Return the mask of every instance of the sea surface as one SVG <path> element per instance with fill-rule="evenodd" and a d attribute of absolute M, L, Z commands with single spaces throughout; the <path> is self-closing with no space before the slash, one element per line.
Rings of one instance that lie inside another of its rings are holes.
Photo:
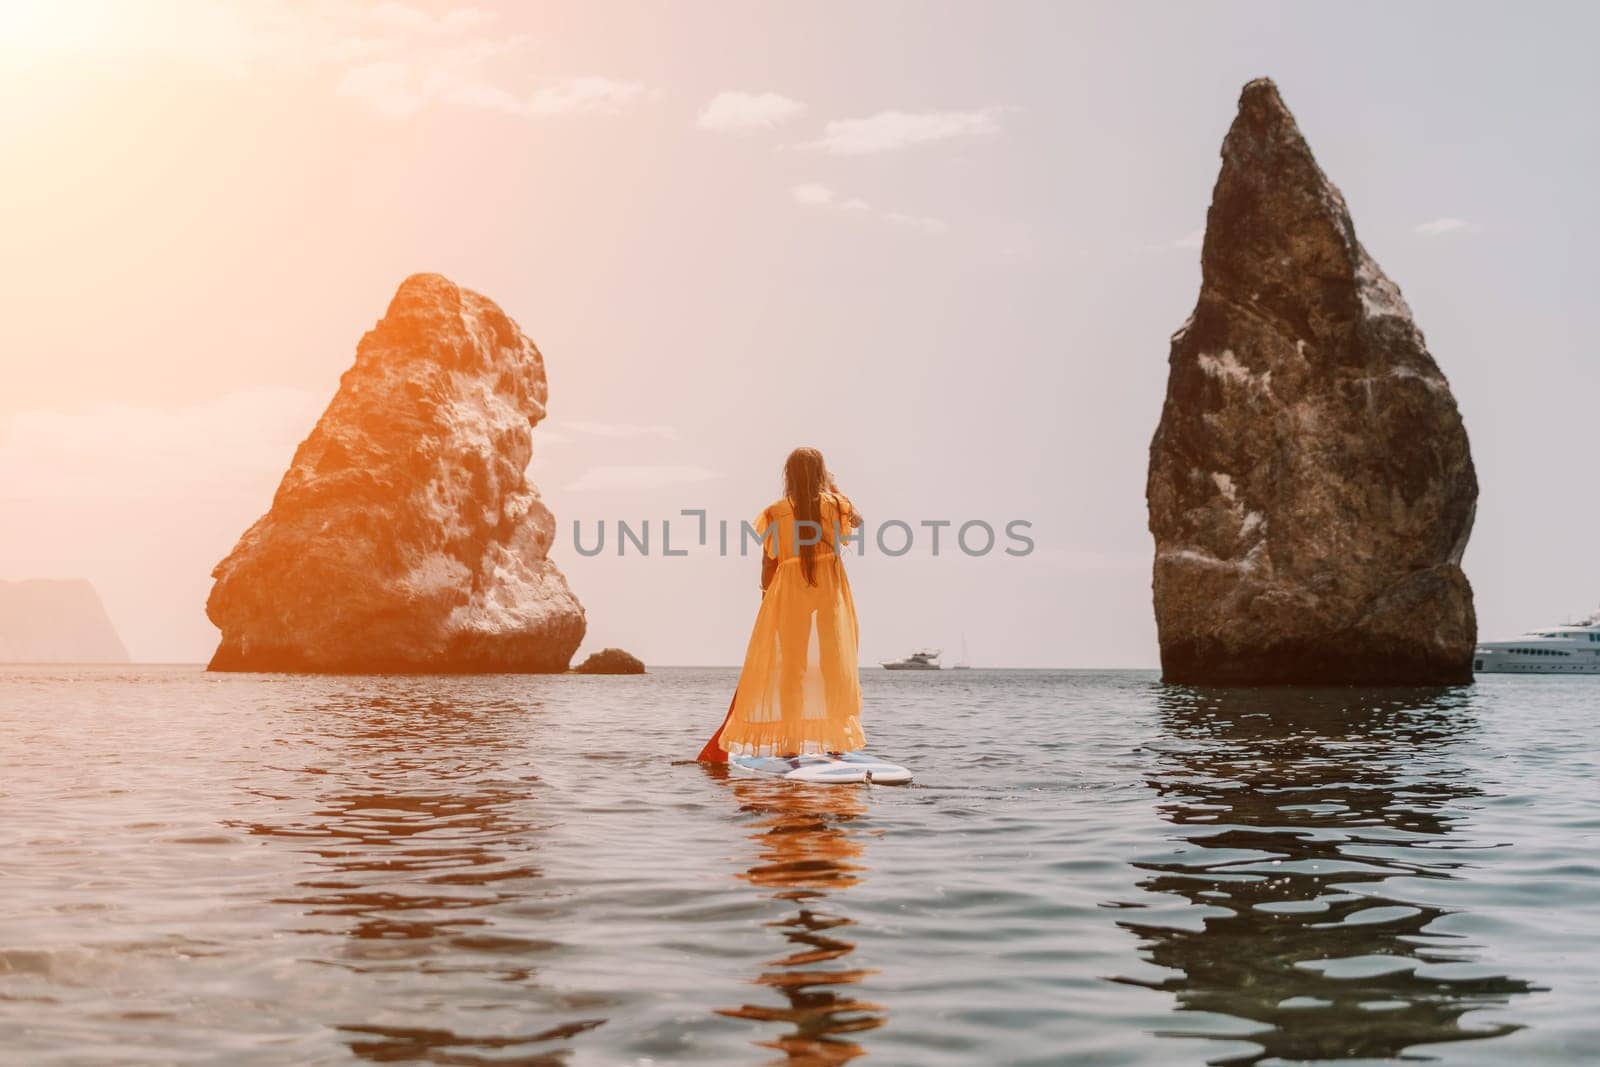
<path fill-rule="evenodd" d="M 912 787 L 800 786 L 685 763 L 721 718 L 737 674 L 731 669 L 662 668 L 642 677 L 326 677 L 206 674 L 196 667 L 15 667 L 0 669 L 0 1062 L 26 1064 L 842 1064 L 1241 1064 L 1321 1061 L 1520 1065 L 1600 1063 L 1600 678 L 1498 678 L 1451 690 L 1203 690 L 1163 686 L 1149 672 L 986 671 L 863 672 L 870 749 L 916 770 Z"/>

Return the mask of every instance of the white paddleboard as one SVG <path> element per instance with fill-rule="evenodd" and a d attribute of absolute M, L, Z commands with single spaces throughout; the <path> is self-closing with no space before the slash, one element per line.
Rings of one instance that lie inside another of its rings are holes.
<path fill-rule="evenodd" d="M 904 767 L 858 752 L 835 756 L 809 754 L 791 758 L 740 756 L 730 756 L 730 767 L 793 781 L 822 784 L 848 783 L 905 784 L 912 780 L 911 772 Z"/>

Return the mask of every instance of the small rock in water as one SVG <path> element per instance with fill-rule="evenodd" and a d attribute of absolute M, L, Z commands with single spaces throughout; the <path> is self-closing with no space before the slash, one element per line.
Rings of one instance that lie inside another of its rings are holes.
<path fill-rule="evenodd" d="M 645 664 L 635 656 L 619 648 L 607 647 L 588 656 L 580 665 L 572 669 L 577 673 L 590 674 L 645 674 Z"/>
<path fill-rule="evenodd" d="M 1147 500 L 1156 549 L 1153 587 L 1164 678 L 1172 682 L 1223 684 L 1302 683 L 1447 684 L 1469 681 L 1476 628 L 1472 591 L 1459 565 L 1473 524 L 1478 487 L 1464 427 L 1452 394 L 1398 290 L 1359 243 L 1343 198 L 1319 167 L 1272 81 L 1261 79 L 1246 84 L 1225 142 L 1202 249 L 1202 287 L 1194 313 L 1172 338 L 1167 396 L 1150 452 Z"/>

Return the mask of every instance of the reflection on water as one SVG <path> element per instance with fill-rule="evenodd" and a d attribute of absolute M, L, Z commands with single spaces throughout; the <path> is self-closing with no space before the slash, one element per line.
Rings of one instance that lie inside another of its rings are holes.
<path fill-rule="evenodd" d="M 1176 896 L 1206 916 L 1198 930 L 1132 920 L 1121 924 L 1139 936 L 1145 959 L 1174 973 L 1148 985 L 1176 994 L 1179 1010 L 1210 1012 L 1253 1021 L 1264 1028 L 1248 1036 L 1262 1051 L 1216 1062 L 1249 1063 L 1267 1056 L 1293 1060 L 1396 1056 L 1413 1045 L 1500 1036 L 1515 1026 L 1467 1025 L 1463 1015 L 1530 991 L 1532 986 L 1476 963 L 1473 944 L 1428 928 L 1446 912 L 1389 883 L 1453 878 L 1472 863 L 1473 850 L 1485 846 L 1465 840 L 1455 812 L 1480 792 L 1451 757 L 1451 747 L 1476 726 L 1465 690 L 1379 691 L 1210 690 L 1164 687 L 1157 698 L 1166 737 L 1149 783 L 1160 798 L 1158 809 L 1192 847 L 1171 858 L 1137 864 L 1146 890 Z"/>
<path fill-rule="evenodd" d="M 422 1016 L 438 1018 L 438 999 L 416 994 L 433 978 L 438 996 L 456 998 L 474 982 L 502 984 L 507 993 L 480 998 L 514 1007 L 519 996 L 534 989 L 536 961 L 554 945 L 508 929 L 507 907 L 525 901 L 536 889 L 540 873 L 534 861 L 540 827 L 533 816 L 539 778 L 520 764 L 527 756 L 513 727 L 526 721 L 528 708 L 504 701 L 452 705 L 430 695 L 410 695 L 395 682 L 380 695 L 346 695 L 305 710 L 319 750 L 317 762 L 299 769 L 308 786 L 284 801 L 281 815 L 244 825 L 248 833 L 299 842 L 311 873 L 273 903 L 297 909 L 299 935 L 342 935 L 334 951 L 315 961 L 379 981 L 403 977 L 404 999 L 382 1006 L 386 1017 L 406 1017 L 407 1000 L 415 1000 Z M 603 1024 L 603 1018 L 584 1017 L 550 1026 L 474 1033 L 354 1019 L 336 1023 L 355 1055 L 378 1062 L 558 1064 L 567 1052 L 554 1044 Z"/>
<path fill-rule="evenodd" d="M 774 899 L 792 902 L 795 913 L 770 924 L 783 932 L 787 954 L 771 960 L 753 982 L 776 991 L 786 1002 L 779 1006 L 751 1004 L 718 1010 L 718 1014 L 789 1026 L 779 1037 L 758 1044 L 783 1052 L 784 1062 L 817 1067 L 843 1063 L 864 1054 L 860 1045 L 844 1036 L 882 1026 L 885 1018 L 882 1007 L 854 998 L 852 988 L 874 972 L 840 965 L 856 946 L 841 935 L 855 921 L 823 910 L 829 896 L 858 883 L 863 849 L 861 830 L 851 824 L 865 813 L 862 790 L 847 786 L 806 786 L 775 780 L 752 780 L 730 776 L 724 767 L 707 765 L 708 772 L 726 783 L 744 814 L 756 817 L 751 840 L 757 844 L 757 860 L 742 877 Z"/>
<path fill-rule="evenodd" d="M 908 789 L 805 786 L 667 765 L 699 747 L 708 714 L 724 709 L 737 669 L 663 669 L 646 676 L 375 678 L 215 675 L 187 667 L 0 668 L 0 1064 L 546 1063 L 609 1064 L 1112 1064 L 1152 1067 L 1214 1059 L 1435 1058 L 1447 1064 L 1600 1063 L 1593 1009 L 1600 996 L 1593 679 L 1495 677 L 1463 691 L 1411 694 L 1224 693 L 1162 688 L 1146 673 L 1008 671 L 863 673 L 882 748 L 915 765 L 921 784 Z M 1218 1037 L 1258 1029 L 1257 1044 Z"/>

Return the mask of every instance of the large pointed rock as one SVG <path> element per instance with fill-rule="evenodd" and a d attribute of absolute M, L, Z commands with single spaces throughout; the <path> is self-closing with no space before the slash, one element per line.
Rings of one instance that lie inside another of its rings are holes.
<path fill-rule="evenodd" d="M 1154 598 L 1165 680 L 1194 683 L 1453 683 L 1469 681 L 1476 626 L 1470 587 L 1459 565 L 1471 530 L 1478 488 L 1465 431 L 1451 392 L 1398 290 L 1358 242 L 1344 199 L 1319 168 L 1275 86 L 1263 78 L 1246 85 L 1226 139 L 1203 244 L 1201 293 L 1193 314 L 1172 338 L 1167 396 L 1151 448 L 1147 498 L 1155 543 Z"/>
<path fill-rule="evenodd" d="M 353 366 L 309 437 L 300 445 L 267 513 L 244 534 L 230 555 L 216 567 L 206 613 L 223 633 L 210 669 L 327 672 L 543 672 L 565 670 L 585 631 L 585 614 L 548 556 L 555 520 L 523 473 L 531 456 L 531 429 L 544 417 L 547 389 L 542 355 L 496 304 L 439 276 L 424 274 L 405 279 L 381 321 L 361 339 Z"/>

